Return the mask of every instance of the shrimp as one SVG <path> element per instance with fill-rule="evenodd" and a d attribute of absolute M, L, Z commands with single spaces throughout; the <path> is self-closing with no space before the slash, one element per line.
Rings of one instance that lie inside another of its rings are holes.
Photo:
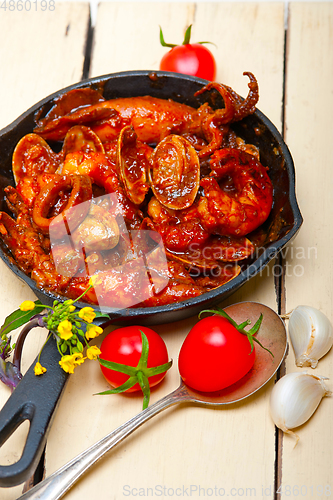
<path fill-rule="evenodd" d="M 201 179 L 201 185 L 204 189 L 204 195 L 199 199 L 198 210 L 201 223 L 206 230 L 212 233 L 239 237 L 249 234 L 266 221 L 271 210 L 273 201 L 273 187 L 265 167 L 251 155 L 243 151 L 229 148 L 216 151 L 211 158 L 211 176 Z"/>

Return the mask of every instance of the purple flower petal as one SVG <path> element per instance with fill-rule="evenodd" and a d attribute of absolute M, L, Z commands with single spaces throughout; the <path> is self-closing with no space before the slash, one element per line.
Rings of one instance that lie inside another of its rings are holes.
<path fill-rule="evenodd" d="M 0 356 L 0 380 L 6 385 L 13 391 L 22 378 L 22 375 L 16 366 L 12 363 L 8 361 L 4 361 Z"/>

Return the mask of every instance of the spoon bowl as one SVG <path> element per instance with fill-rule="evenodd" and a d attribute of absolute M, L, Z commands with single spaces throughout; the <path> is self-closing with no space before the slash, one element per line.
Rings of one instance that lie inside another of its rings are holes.
<path fill-rule="evenodd" d="M 239 324 L 249 318 L 253 326 L 261 314 L 263 314 L 263 320 L 259 330 L 255 336 L 265 348 L 272 352 L 273 356 L 267 351 L 256 345 L 256 355 L 254 364 L 251 370 L 240 380 L 236 383 L 218 392 L 210 393 L 206 393 L 195 391 L 188 387 L 188 392 L 195 401 L 209 405 L 218 405 L 234 403 L 248 397 L 257 391 L 267 383 L 276 372 L 280 365 L 285 355 L 287 344 L 287 339 L 285 325 L 283 321 L 275 311 L 268 307 L 262 304 L 254 302 L 241 302 L 229 306 L 223 309 Z"/>

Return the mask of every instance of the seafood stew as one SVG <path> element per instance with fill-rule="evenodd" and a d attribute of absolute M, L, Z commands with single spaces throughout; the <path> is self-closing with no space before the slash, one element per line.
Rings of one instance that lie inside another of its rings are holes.
<path fill-rule="evenodd" d="M 1 139 L 11 134 L 10 150 L 0 162 L 10 178 L 9 157 L 13 153 L 13 179 L 3 180 L 7 207 L 2 203 L 2 247 L 4 259 L 21 275 L 35 290 L 49 297 L 64 296 L 76 299 L 87 287 L 91 273 L 104 276 L 102 282 L 85 297 L 88 302 L 135 316 L 187 308 L 187 315 L 194 314 L 191 306 L 201 308 L 205 303 L 219 300 L 236 289 L 270 260 L 300 227 L 301 219 L 294 197 L 292 160 L 277 131 L 255 108 L 258 97 L 256 79 L 249 73 L 249 95 L 244 101 L 229 87 L 183 76 L 143 72 L 104 77 L 74 86 L 40 103 L 18 120 L 20 133 L 14 124 L 3 131 Z M 151 259 L 150 276 L 142 293 L 143 280 L 133 260 L 141 252 L 148 253 Z M 141 282 L 141 290 L 130 293 L 130 299 L 121 292 L 136 280 Z M 70 245 L 66 244 L 66 228 L 61 215 L 65 207 L 72 237 Z M 121 288 L 114 288 L 114 269 L 125 264 L 121 274 Z M 59 244 L 50 251 L 50 233 Z M 220 209 L 222 205 L 234 209 L 233 216 Z M 166 262 L 160 260 L 159 250 L 164 247 Z M 137 237 L 143 231 L 146 238 Z M 157 277 L 152 287 L 152 275 Z"/>

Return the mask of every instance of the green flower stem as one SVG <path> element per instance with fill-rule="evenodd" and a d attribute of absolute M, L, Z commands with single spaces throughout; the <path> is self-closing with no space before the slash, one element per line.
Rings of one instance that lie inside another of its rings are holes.
<path fill-rule="evenodd" d="M 31 320 L 22 328 L 22 329 L 17 339 L 13 355 L 13 364 L 21 373 L 21 361 L 23 346 L 26 338 L 29 332 L 34 328 L 40 326 L 39 322 L 39 318 L 35 318 Z"/>
<path fill-rule="evenodd" d="M 87 289 L 77 298 L 73 301 L 72 300 L 72 304 L 68 304 L 71 305 L 78 301 L 92 288 L 93 288 L 93 285 L 89 285 Z"/>
<path fill-rule="evenodd" d="M 46 344 L 52 336 L 52 334 L 51 332 L 48 336 L 41 349 L 38 356 L 38 360 L 36 361 L 40 362 L 40 360 L 41 354 Z"/>

